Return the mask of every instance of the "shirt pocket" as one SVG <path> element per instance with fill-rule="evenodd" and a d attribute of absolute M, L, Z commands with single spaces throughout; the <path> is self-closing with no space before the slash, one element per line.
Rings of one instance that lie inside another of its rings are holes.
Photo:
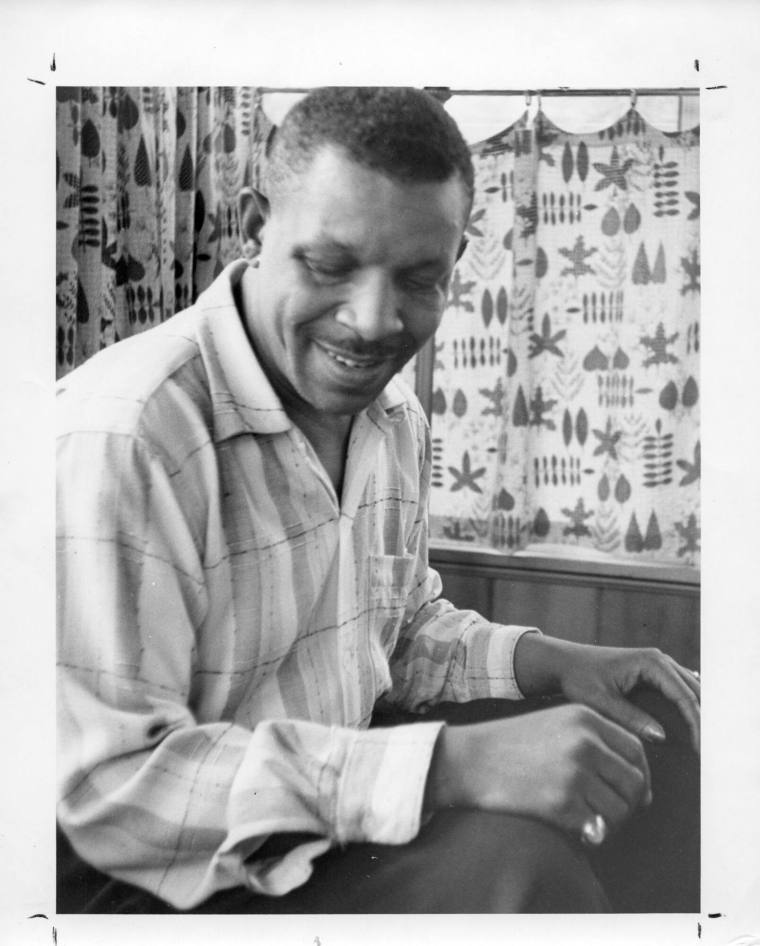
<path fill-rule="evenodd" d="M 402 555 L 370 555 L 370 580 L 369 584 L 370 608 L 387 612 L 402 611 L 406 605 L 414 572 L 415 556 L 408 554 Z"/>
<path fill-rule="evenodd" d="M 416 557 L 412 555 L 371 555 L 369 561 L 369 608 L 368 621 L 369 649 L 374 670 L 375 688 L 375 699 L 391 688 L 392 684 L 389 662 L 396 645 L 401 624 L 408 601 L 411 585 L 414 579 Z"/>

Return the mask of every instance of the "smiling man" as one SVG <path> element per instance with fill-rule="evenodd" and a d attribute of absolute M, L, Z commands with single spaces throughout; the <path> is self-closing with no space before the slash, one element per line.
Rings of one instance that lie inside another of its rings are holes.
<path fill-rule="evenodd" d="M 443 912 L 596 911 L 610 908 L 602 883 L 620 864 L 586 852 L 663 804 L 650 764 L 666 736 L 657 720 L 629 697 L 644 683 L 672 708 L 666 752 L 679 767 L 678 791 L 695 768 L 700 688 L 695 676 L 659 652 L 586 647 L 546 638 L 534 628 L 498 625 L 441 599 L 441 582 L 426 560 L 430 438 L 421 406 L 396 373 L 437 329 L 473 200 L 470 154 L 453 121 L 432 97 L 411 89 L 325 89 L 310 94 L 290 112 L 273 140 L 263 193 L 244 192 L 240 212 L 244 259 L 228 267 L 192 308 L 153 330 L 103 351 L 61 382 L 58 467 L 60 828 L 61 910 L 248 912 Z M 538 709 L 525 697 L 562 697 Z M 662 836 L 656 821 L 637 838 Z"/>
<path fill-rule="evenodd" d="M 472 197 L 461 173 L 448 171 L 444 180 L 397 179 L 358 163 L 342 146 L 324 144 L 301 174 L 290 174 L 271 188 L 269 198 L 249 192 L 243 196 L 241 217 L 252 248 L 260 247 L 258 280 L 250 272 L 242 281 L 242 304 L 252 345 L 287 413 L 310 440 L 339 492 L 351 420 L 382 393 L 392 378 L 435 332 L 446 302 L 448 283 L 461 246 Z M 413 164 L 414 151 L 401 152 L 405 175 L 426 173 Z M 287 162 L 288 142 L 276 143 L 272 162 Z M 391 161 L 400 145 L 392 141 L 386 144 Z"/>

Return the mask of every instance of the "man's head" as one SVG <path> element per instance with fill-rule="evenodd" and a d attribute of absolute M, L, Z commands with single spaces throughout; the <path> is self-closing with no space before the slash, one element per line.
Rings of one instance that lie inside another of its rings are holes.
<path fill-rule="evenodd" d="M 382 173 L 400 182 L 443 182 L 458 173 L 467 194 L 473 196 L 473 169 L 469 150 L 454 120 L 433 96 L 418 89 L 395 87 L 329 87 L 316 90 L 297 103 L 288 113 L 269 144 L 265 174 L 265 193 L 271 202 L 291 185 L 294 177 L 303 173 L 319 150 L 326 145 L 339 146 L 357 164 Z"/>
<path fill-rule="evenodd" d="M 246 314 L 250 334 L 263 365 L 284 404 L 324 414 L 351 415 L 363 409 L 436 330 L 445 305 L 451 273 L 459 253 L 472 199 L 472 167 L 468 149 L 452 119 L 437 101 L 423 92 L 409 89 L 337 88 L 318 90 L 299 102 L 285 118 L 271 143 L 264 195 L 247 192 L 240 201 L 243 239 L 259 245 L 256 297 Z"/>

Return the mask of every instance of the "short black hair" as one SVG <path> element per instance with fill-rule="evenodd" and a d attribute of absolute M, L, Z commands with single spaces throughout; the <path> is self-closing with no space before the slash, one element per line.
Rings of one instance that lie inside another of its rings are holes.
<path fill-rule="evenodd" d="M 329 144 L 343 148 L 356 163 L 404 182 L 444 182 L 458 171 L 470 202 L 473 195 L 473 167 L 469 149 L 456 123 L 434 96 L 420 89 L 401 87 L 326 87 L 313 90 L 291 108 L 270 139 L 264 181 L 265 192 L 270 199 L 294 177 L 307 169 L 319 149 Z"/>

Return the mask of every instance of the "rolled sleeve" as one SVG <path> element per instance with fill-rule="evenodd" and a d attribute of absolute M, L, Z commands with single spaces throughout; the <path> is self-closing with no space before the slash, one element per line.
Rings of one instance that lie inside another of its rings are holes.
<path fill-rule="evenodd" d="M 403 844 L 413 839 L 419 831 L 424 792 L 435 743 L 444 723 L 426 722 L 351 734 L 335 797 L 337 838 L 340 842 L 365 841 L 388 844 Z"/>
<path fill-rule="evenodd" d="M 515 672 L 515 655 L 518 643 L 525 634 L 541 634 L 539 628 L 511 625 L 492 625 L 486 661 L 485 676 L 489 680 L 490 690 L 488 696 L 510 699 L 523 699 L 524 695 L 519 686 Z"/>
<path fill-rule="evenodd" d="M 216 857 L 216 869 L 223 868 L 230 881 L 240 882 L 243 869 L 247 886 L 258 892 L 281 896 L 303 883 L 311 876 L 313 860 L 333 845 L 361 842 L 404 844 L 416 837 L 421 825 L 424 792 L 435 744 L 444 723 L 426 722 L 363 731 L 285 720 L 266 722 L 257 726 L 230 793 L 229 820 L 234 826 Z M 323 836 L 299 845 L 283 857 L 258 860 L 250 856 L 264 837 L 279 831 L 312 833 Z"/>

